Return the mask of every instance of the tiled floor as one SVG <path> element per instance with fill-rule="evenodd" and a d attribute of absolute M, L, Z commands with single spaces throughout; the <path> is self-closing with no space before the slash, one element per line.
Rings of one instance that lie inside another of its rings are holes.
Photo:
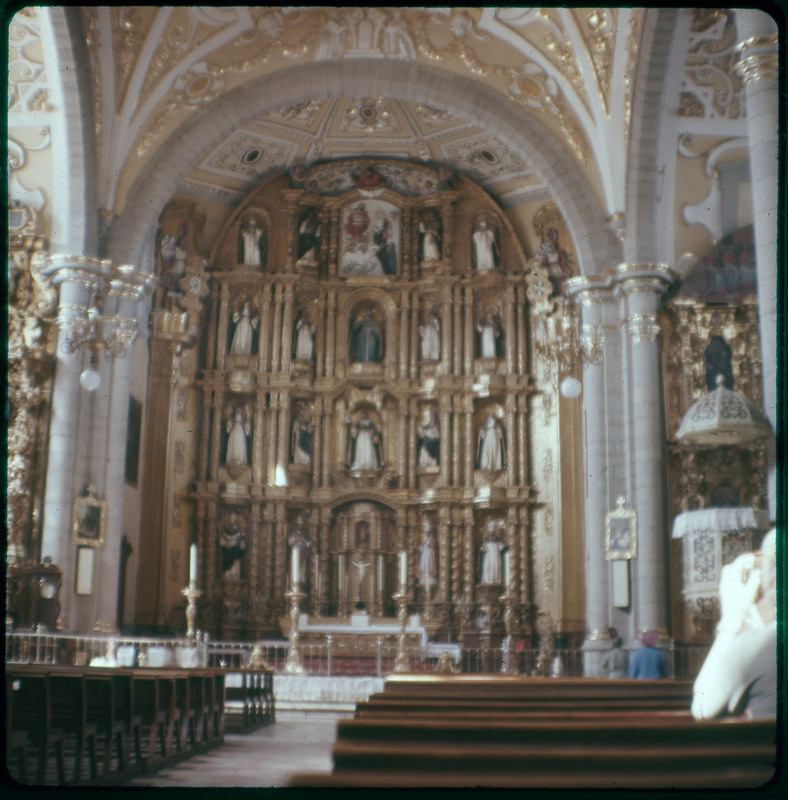
<path fill-rule="evenodd" d="M 276 723 L 245 734 L 230 733 L 225 735 L 224 745 L 214 750 L 196 756 L 150 775 L 140 776 L 131 781 L 131 786 L 173 787 L 286 787 L 291 774 L 331 772 L 331 753 L 335 737 L 337 717 L 326 718 L 322 715 L 298 719 L 278 719 Z"/>

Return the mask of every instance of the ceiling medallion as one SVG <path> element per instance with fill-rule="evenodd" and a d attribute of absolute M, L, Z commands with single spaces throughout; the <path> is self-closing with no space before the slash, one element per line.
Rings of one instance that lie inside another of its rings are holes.
<path fill-rule="evenodd" d="M 355 128 L 368 131 L 379 130 L 394 130 L 393 116 L 381 99 L 363 99 L 352 104 L 346 113 L 341 126 L 342 130 Z"/>

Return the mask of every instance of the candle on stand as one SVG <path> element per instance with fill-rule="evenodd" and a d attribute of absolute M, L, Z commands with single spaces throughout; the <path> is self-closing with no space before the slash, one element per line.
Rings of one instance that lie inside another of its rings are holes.
<path fill-rule="evenodd" d="M 192 544 L 190 548 L 190 559 L 189 582 L 191 584 L 197 584 L 198 566 L 198 549 L 196 544 Z"/>
<path fill-rule="evenodd" d="M 505 591 L 508 591 L 511 577 L 511 562 L 510 564 L 511 554 L 508 548 L 503 553 L 503 583 Z"/>
<path fill-rule="evenodd" d="M 292 589 L 295 590 L 300 581 L 299 568 L 299 554 L 294 548 L 291 552 L 291 577 Z"/>
<path fill-rule="evenodd" d="M 399 581 L 400 587 L 403 591 L 407 584 L 407 551 L 400 551 L 399 558 Z"/>

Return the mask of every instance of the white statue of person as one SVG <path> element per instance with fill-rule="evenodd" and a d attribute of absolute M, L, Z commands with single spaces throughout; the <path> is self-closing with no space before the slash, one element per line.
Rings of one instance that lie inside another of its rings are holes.
<path fill-rule="evenodd" d="M 316 329 L 307 314 L 303 314 L 299 318 L 296 324 L 295 339 L 295 356 L 296 360 L 307 361 L 312 361 L 314 357 L 314 341 L 313 337 Z"/>
<path fill-rule="evenodd" d="M 311 436 L 314 429 L 314 424 L 309 422 L 306 417 L 306 411 L 303 406 L 299 406 L 296 417 L 292 425 L 291 444 L 292 458 L 294 464 L 307 465 L 311 464 Z"/>
<path fill-rule="evenodd" d="M 242 406 L 236 406 L 233 417 L 227 421 L 226 429 L 228 434 L 225 463 L 230 466 L 245 466 L 249 465 L 248 452 L 248 437 L 251 432 L 251 424 L 245 416 Z"/>
<path fill-rule="evenodd" d="M 495 232 L 490 226 L 486 217 L 482 217 L 477 224 L 472 235 L 474 261 L 477 272 L 487 272 L 495 269 L 497 265 L 497 246 Z"/>
<path fill-rule="evenodd" d="M 246 537 L 242 521 L 238 514 L 231 513 L 224 528 L 220 533 L 219 543 L 221 548 L 222 572 L 224 578 L 230 580 L 240 580 L 242 576 L 242 566 L 244 554 L 246 547 Z"/>
<path fill-rule="evenodd" d="M 381 436 L 365 410 L 361 415 L 357 423 L 351 421 L 350 428 L 350 450 L 348 462 L 352 470 L 379 470 L 382 462 L 381 453 Z"/>
<path fill-rule="evenodd" d="M 431 521 L 426 518 L 422 524 L 423 533 L 422 536 L 422 541 L 419 547 L 419 554 L 415 572 L 418 582 L 429 590 L 430 587 L 435 585 L 437 581 L 437 546 Z"/>
<path fill-rule="evenodd" d="M 425 262 L 438 261 L 441 259 L 441 240 L 439 227 L 440 223 L 437 217 L 433 215 L 419 222 L 419 230 L 422 235 L 422 259 Z"/>
<path fill-rule="evenodd" d="M 440 428 L 437 416 L 433 410 L 428 411 L 426 421 L 417 427 L 418 439 L 418 467 L 430 467 L 437 466 L 439 462 L 440 438 Z"/>
<path fill-rule="evenodd" d="M 502 585 L 502 555 L 505 545 L 497 536 L 495 532 L 496 524 L 492 519 L 487 524 L 487 532 L 480 546 L 479 554 L 478 575 L 480 584 L 493 585 Z"/>
<path fill-rule="evenodd" d="M 357 527 L 357 546 L 350 558 L 350 564 L 356 569 L 356 607 L 363 607 L 365 599 L 371 598 L 371 586 L 368 586 L 367 569 L 372 566 L 373 562 L 372 554 L 369 548 L 369 528 L 368 523 L 361 521 Z"/>
<path fill-rule="evenodd" d="M 477 445 L 477 468 L 487 470 L 503 470 L 505 465 L 505 446 L 503 428 L 491 411 L 479 431 Z"/>
<path fill-rule="evenodd" d="M 418 327 L 418 332 L 420 337 L 421 357 L 423 361 L 439 361 L 441 357 L 440 326 L 440 322 L 434 311 L 430 311 L 424 325 Z"/>
<path fill-rule="evenodd" d="M 247 265 L 258 266 L 262 265 L 262 244 L 263 230 L 255 216 L 251 216 L 242 227 L 241 232 L 241 237 L 243 264 Z"/>
<path fill-rule="evenodd" d="M 252 348 L 253 332 L 257 327 L 259 318 L 251 316 L 250 302 L 245 302 L 241 311 L 234 312 L 233 317 L 235 327 L 230 347 L 230 354 L 250 355 Z"/>
<path fill-rule="evenodd" d="M 484 359 L 491 359 L 496 357 L 497 351 L 497 347 L 496 343 L 501 333 L 500 328 L 493 315 L 492 312 L 487 312 L 483 319 L 475 326 L 480 335 L 480 356 Z"/>

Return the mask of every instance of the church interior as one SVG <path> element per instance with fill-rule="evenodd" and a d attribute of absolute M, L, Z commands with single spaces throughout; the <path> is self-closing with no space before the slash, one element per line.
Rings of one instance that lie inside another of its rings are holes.
<path fill-rule="evenodd" d="M 491 653 L 497 670 L 598 678 L 614 632 L 631 649 L 647 631 L 656 636 L 677 678 L 693 679 L 719 620 L 719 572 L 780 521 L 778 385 L 778 23 L 764 11 L 702 8 L 54 7 L 24 7 L 9 19 L 8 200 L 9 204 L 7 636 L 43 631 L 77 643 L 91 637 L 231 643 L 240 648 L 278 641 L 290 647 L 285 672 L 304 671 L 297 647 L 332 645 L 334 657 L 380 660 L 382 642 L 398 672 L 407 646 L 473 672 L 468 654 Z"/>

